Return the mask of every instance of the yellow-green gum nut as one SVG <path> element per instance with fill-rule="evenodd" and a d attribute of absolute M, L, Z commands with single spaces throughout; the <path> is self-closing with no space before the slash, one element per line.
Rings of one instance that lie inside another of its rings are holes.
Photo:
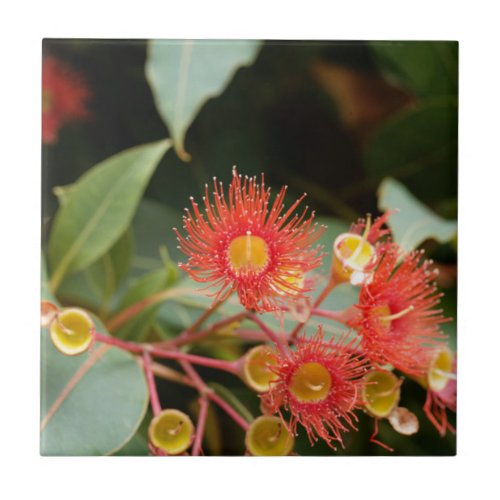
<path fill-rule="evenodd" d="M 384 418 L 390 415 L 393 410 L 398 405 L 400 397 L 400 381 L 391 371 L 385 371 L 373 370 L 365 375 L 362 393 L 362 398 L 365 404 L 365 409 L 373 416 L 379 418 Z"/>
<path fill-rule="evenodd" d="M 285 456 L 290 454 L 294 446 L 294 438 L 288 431 L 286 427 L 279 417 L 275 416 L 260 416 L 252 422 L 246 434 L 245 443 L 248 451 L 254 456 Z"/>
<path fill-rule="evenodd" d="M 372 262 L 373 257 L 376 249 L 361 236 L 353 233 L 343 233 L 338 236 L 335 241 L 333 247 L 332 273 L 337 281 L 341 282 L 345 281 L 349 281 L 353 272 L 363 273 L 368 265 Z"/>
<path fill-rule="evenodd" d="M 431 362 L 427 376 L 427 383 L 429 388 L 433 391 L 438 392 L 444 389 L 452 377 L 454 377 L 453 370 L 454 372 L 454 355 L 452 351 L 446 347 L 437 351 Z"/>
<path fill-rule="evenodd" d="M 75 308 L 69 308 L 63 310 L 57 314 L 50 324 L 49 330 L 51 339 L 55 347 L 64 354 L 72 356 L 80 354 L 86 351 L 91 345 L 94 339 L 94 325 L 92 319 L 85 311 Z"/>
<path fill-rule="evenodd" d="M 243 378 L 247 385 L 258 392 L 265 392 L 269 390 L 270 384 L 271 381 L 276 380 L 277 376 L 271 369 L 270 366 L 274 364 L 274 360 L 271 348 L 265 345 L 260 345 L 249 350 L 245 357 L 243 365 Z"/>
<path fill-rule="evenodd" d="M 148 432 L 150 441 L 155 447 L 160 449 L 170 455 L 177 455 L 182 453 L 190 447 L 194 436 L 194 426 L 190 418 L 184 413 L 175 409 L 166 409 L 151 420 Z"/>

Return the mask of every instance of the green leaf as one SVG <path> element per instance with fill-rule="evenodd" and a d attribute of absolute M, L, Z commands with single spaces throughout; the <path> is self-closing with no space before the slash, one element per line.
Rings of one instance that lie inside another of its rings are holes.
<path fill-rule="evenodd" d="M 69 198 L 56 214 L 48 246 L 48 257 L 52 274 L 50 286 L 53 291 L 57 289 L 63 277 L 68 273 L 83 269 L 101 256 L 119 239 L 130 223 L 145 188 L 156 167 L 170 145 L 168 140 L 161 141 L 132 148 L 110 157 L 97 165 L 84 174 L 70 191 Z"/>
<path fill-rule="evenodd" d="M 124 281 L 128 274 L 132 258 L 133 250 L 133 236 L 131 231 L 127 230 L 117 241 L 110 250 L 88 268 L 87 271 L 89 278 L 100 293 L 102 300 L 107 301 Z"/>
<path fill-rule="evenodd" d="M 132 270 L 135 274 L 156 269 L 162 265 L 161 251 L 162 247 L 167 247 L 169 256 L 175 262 L 183 258 L 184 254 L 177 248 L 178 244 L 175 233 L 172 228 L 182 225 L 182 214 L 152 199 L 144 198 L 140 203 L 132 223 L 135 245 L 135 253 L 132 264 Z"/>
<path fill-rule="evenodd" d="M 456 193 L 457 159 L 457 133 L 458 127 L 457 100 L 450 97 L 422 101 L 416 106 L 395 115 L 384 123 L 374 134 L 366 146 L 364 156 L 365 169 L 374 185 L 378 185 L 384 176 L 405 179 L 405 183 L 412 186 L 420 197 L 442 199 L 445 194 L 452 198 Z"/>
<path fill-rule="evenodd" d="M 206 101 L 221 94 L 231 80 L 239 67 L 251 65 L 255 59 L 262 42 L 253 40 L 243 41 L 195 41 L 191 40 L 179 41 L 155 40 L 149 42 L 145 73 L 152 90 L 158 111 L 169 129 L 177 155 L 187 161 L 191 158 L 184 148 L 184 139 L 188 128 Z"/>
<path fill-rule="evenodd" d="M 434 239 L 441 243 L 446 243 L 455 237 L 457 233 L 457 222 L 443 219 L 434 213 L 416 198 L 399 182 L 388 177 L 381 184 L 378 191 L 378 205 L 381 212 L 393 209 L 399 209 L 398 213 L 393 214 L 389 219 L 388 224 L 392 231 L 396 242 L 404 249 L 408 251 L 417 247 L 427 239 Z"/>
<path fill-rule="evenodd" d="M 52 344 L 47 329 L 43 329 L 41 335 L 41 410 L 42 426 L 40 448 L 42 455 L 105 455 L 113 453 L 127 443 L 137 430 L 146 412 L 149 396 L 142 369 L 131 354 L 114 348 L 105 349 L 102 345 L 95 345 L 90 352 L 75 357 L 62 355 Z M 103 325 L 94 317 L 98 332 L 106 333 Z"/>
<path fill-rule="evenodd" d="M 54 194 L 57 198 L 60 206 L 64 206 L 68 201 L 70 198 L 71 194 L 74 189 L 76 185 L 75 183 L 63 186 L 56 186 L 52 189 Z"/>
<path fill-rule="evenodd" d="M 167 269 L 159 269 L 142 276 L 133 282 L 120 303 L 117 311 L 121 311 L 138 302 L 143 299 L 161 291 L 167 288 L 172 284 L 169 280 L 169 273 Z M 116 335 L 121 338 L 127 339 L 142 340 L 154 321 L 161 305 L 154 305 L 144 310 L 116 331 Z"/>
<path fill-rule="evenodd" d="M 42 251 L 41 258 L 40 268 L 41 290 L 41 300 L 46 300 L 58 304 L 58 301 L 52 293 L 48 286 L 48 275 L 45 256 Z"/>
<path fill-rule="evenodd" d="M 378 41 L 370 43 L 383 72 L 389 80 L 405 88 L 412 90 L 419 96 L 456 95 L 458 88 L 458 42 L 436 41 L 431 42 L 427 41 L 383 42 Z"/>
<path fill-rule="evenodd" d="M 124 446 L 114 453 L 115 456 L 149 456 L 150 454 L 148 432 L 149 424 L 152 418 L 152 413 L 148 411 L 142 421 L 137 431 L 134 435 Z"/>

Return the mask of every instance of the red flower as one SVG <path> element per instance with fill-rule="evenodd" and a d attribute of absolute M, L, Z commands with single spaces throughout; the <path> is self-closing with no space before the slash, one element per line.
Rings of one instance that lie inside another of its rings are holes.
<path fill-rule="evenodd" d="M 275 361 L 270 367 L 276 374 L 276 379 L 270 382 L 269 392 L 263 395 L 263 405 L 274 413 L 278 412 L 282 418 L 282 409 L 289 411 L 291 415 L 288 427 L 295 435 L 298 422 L 304 427 L 312 444 L 320 438 L 324 439 L 332 448 L 336 449 L 332 442 L 338 442 L 343 446 L 341 432 L 356 429 L 355 424 L 357 418 L 354 412 L 362 406 L 361 398 L 362 378 L 367 369 L 366 361 L 354 353 L 353 341 L 348 341 L 346 336 L 334 341 L 324 342 L 321 325 L 313 339 L 299 338 L 295 351 L 290 351 L 288 356 L 274 351 Z"/>
<path fill-rule="evenodd" d="M 420 265 L 422 252 L 416 251 L 403 256 L 398 246 L 394 244 L 387 244 L 384 248 L 384 253 L 370 283 L 362 287 L 357 307 L 358 311 L 348 322 L 349 326 L 358 330 L 362 338 L 361 347 L 372 363 L 382 365 L 389 363 L 405 373 L 417 376 L 425 375 L 427 354 L 444 338 L 439 329 L 439 324 L 447 321 L 442 315 L 442 310 L 435 308 L 442 294 L 437 293 L 434 281 L 436 270 L 430 271 L 431 261 L 425 261 Z"/>
<path fill-rule="evenodd" d="M 184 239 L 174 227 L 182 250 L 189 257 L 188 263 L 178 265 L 190 274 L 193 279 L 219 288 L 213 295 L 219 300 L 223 300 L 233 291 L 237 291 L 241 304 L 249 310 L 270 311 L 279 309 L 281 303 L 289 299 L 297 299 L 310 290 L 304 278 L 305 273 L 320 265 L 322 257 L 320 249 L 310 247 L 321 236 L 322 230 L 316 230 L 317 223 L 313 223 L 314 212 L 306 219 L 307 206 L 302 215 L 292 215 L 303 197 L 297 201 L 283 214 L 283 203 L 286 187 L 282 188 L 270 207 L 270 189 L 265 187 L 263 176 L 260 185 L 255 178 L 241 177 L 233 168 L 233 177 L 227 200 L 224 195 L 221 183 L 214 182 L 213 205 L 210 200 L 207 184 L 204 200 L 205 214 L 201 213 L 197 203 L 192 200 L 192 213 L 186 208 L 187 213 L 183 218 L 184 227 L 188 234 Z"/>
<path fill-rule="evenodd" d="M 60 128 L 68 122 L 84 119 L 89 116 L 86 106 L 90 95 L 90 91 L 79 75 L 71 69 L 64 63 L 53 57 L 48 57 L 43 60 L 42 77 L 42 143 L 53 143 L 57 141 Z"/>

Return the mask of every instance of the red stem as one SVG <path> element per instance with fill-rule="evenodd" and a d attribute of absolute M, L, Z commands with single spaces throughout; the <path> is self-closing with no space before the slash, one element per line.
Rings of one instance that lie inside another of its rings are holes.
<path fill-rule="evenodd" d="M 249 425 L 246 420 L 241 417 L 233 408 L 217 395 L 209 387 L 206 393 L 207 398 L 219 406 L 223 410 L 246 432 L 249 427 Z M 199 383 L 194 382 L 191 377 L 187 376 L 183 377 L 179 374 L 174 378 L 171 373 L 165 373 L 166 366 L 158 365 L 155 362 L 155 373 L 159 376 L 180 383 L 182 383 L 190 387 L 197 389 L 199 388 Z"/>
<path fill-rule="evenodd" d="M 237 375 L 239 374 L 239 362 L 232 362 L 199 356 L 176 351 L 161 349 L 149 344 L 142 344 L 126 341 L 113 337 L 104 335 L 97 332 L 95 334 L 95 340 L 107 344 L 111 345 L 136 354 L 141 354 L 146 350 L 153 356 L 165 359 L 169 359 L 179 361 L 187 361 L 195 364 L 225 371 Z"/>
<path fill-rule="evenodd" d="M 262 320 L 252 313 L 248 313 L 248 318 L 260 327 L 261 329 L 273 343 L 275 343 L 282 353 L 282 354 L 286 355 L 287 354 L 283 344 L 283 341 L 277 336 L 275 332 L 270 329 Z"/>
<path fill-rule="evenodd" d="M 153 372 L 152 369 L 152 359 L 148 351 L 143 351 L 143 366 L 149 392 L 153 416 L 157 416 L 162 411 L 161 406 L 158 395 Z"/>
<path fill-rule="evenodd" d="M 311 311 L 311 315 L 316 316 L 323 317 L 346 324 L 350 320 L 358 313 L 358 309 L 354 306 L 351 306 L 343 310 L 337 311 L 330 311 L 314 308 Z"/>
<path fill-rule="evenodd" d="M 185 330 L 178 335 L 175 339 L 165 341 L 155 344 L 156 346 L 165 348 L 176 347 L 203 339 L 218 330 L 230 324 L 241 320 L 248 316 L 246 311 L 239 313 L 214 323 L 208 328 L 202 331 L 193 334 L 190 329 Z"/>
<path fill-rule="evenodd" d="M 192 455 L 196 456 L 200 455 L 205 427 L 208 411 L 209 401 L 206 396 L 200 396 L 199 401 L 200 409 L 197 424 L 196 430 L 196 434 L 193 446 Z"/>

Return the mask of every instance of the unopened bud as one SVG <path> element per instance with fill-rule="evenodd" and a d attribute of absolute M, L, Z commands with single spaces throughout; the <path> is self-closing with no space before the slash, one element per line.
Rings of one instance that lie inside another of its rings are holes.
<path fill-rule="evenodd" d="M 396 407 L 391 413 L 388 417 L 388 420 L 395 431 L 403 435 L 407 435 L 407 436 L 415 434 L 419 429 L 419 423 L 416 415 L 407 409 L 402 407 Z"/>

